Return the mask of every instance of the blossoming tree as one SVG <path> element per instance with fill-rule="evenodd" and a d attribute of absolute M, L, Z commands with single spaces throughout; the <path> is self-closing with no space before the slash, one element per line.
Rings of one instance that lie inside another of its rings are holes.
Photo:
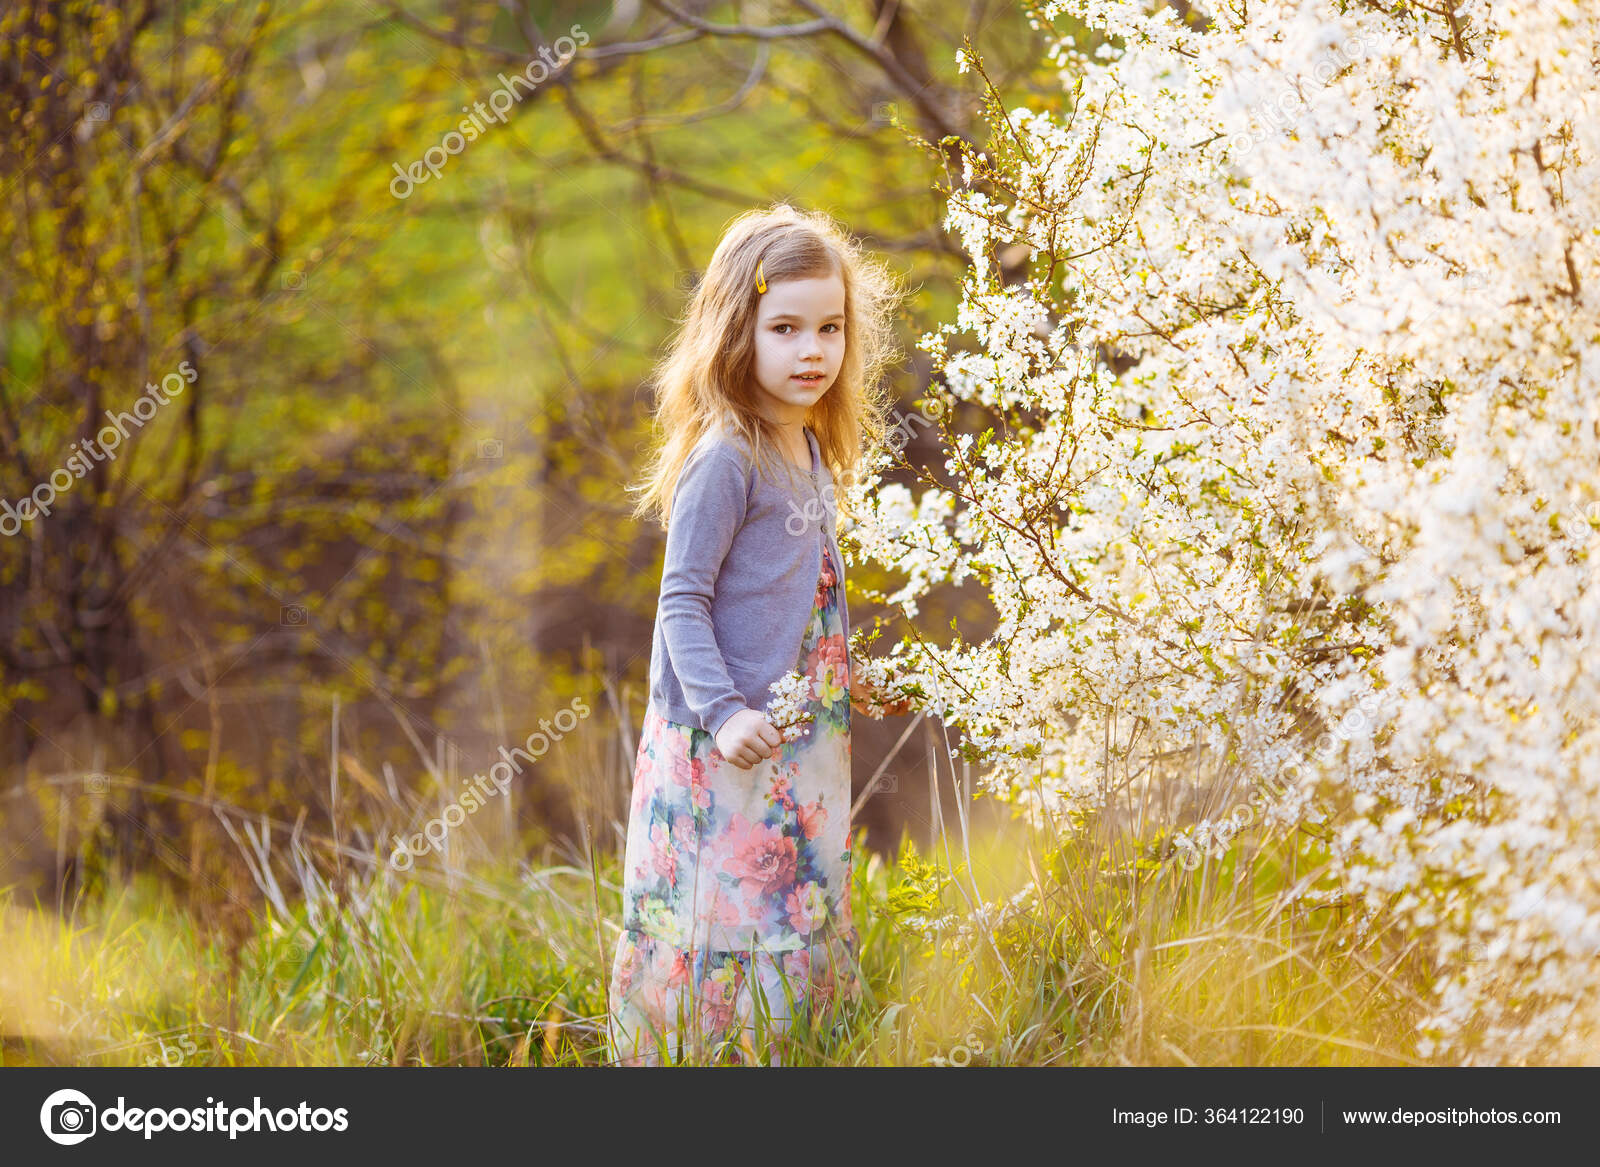
<path fill-rule="evenodd" d="M 1341 889 L 1368 922 L 1420 939 L 1438 974 L 1418 1050 L 1467 1061 L 1574 1060 L 1594 1050 L 1600 904 L 1600 6 L 1575 2 L 1187 4 L 1188 13 L 1124 0 L 1052 0 L 1035 10 L 1065 92 L 1047 108 L 1008 108 L 991 88 L 992 147 L 969 151 L 945 221 L 973 259 L 957 320 L 921 339 L 942 372 L 944 471 L 923 471 L 917 493 L 868 477 L 855 486 L 860 548 L 906 580 L 890 598 L 912 616 L 932 585 L 974 578 L 989 591 L 998 627 L 979 644 L 910 638 L 895 650 L 934 680 L 936 709 L 987 761 L 985 784 L 1045 819 L 1100 805 L 1113 761 L 1151 781 L 1171 759 L 1217 761 L 1206 817 L 1179 838 L 1190 850 L 1315 824 Z M 995 257 L 1020 246 L 1034 257 L 1027 281 L 1004 286 Z M 1092 55 L 1052 28 L 1062 13 L 1105 35 Z"/>

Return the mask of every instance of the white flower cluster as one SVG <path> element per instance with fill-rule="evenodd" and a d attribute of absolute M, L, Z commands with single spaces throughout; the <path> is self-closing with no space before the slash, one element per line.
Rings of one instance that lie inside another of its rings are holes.
<path fill-rule="evenodd" d="M 813 717 L 809 704 L 817 698 L 810 678 L 800 672 L 792 670 L 769 685 L 770 698 L 765 709 L 765 716 L 779 731 L 786 743 L 808 735 Z"/>
<path fill-rule="evenodd" d="M 1032 887 L 1025 887 L 1006 899 L 996 903 L 984 901 L 978 903 L 964 916 L 956 910 L 948 910 L 933 916 L 917 913 L 904 915 L 898 919 L 900 925 L 917 933 L 923 941 L 950 940 L 972 942 L 1016 918 L 1026 916 L 1038 910 L 1037 891 Z"/>
<path fill-rule="evenodd" d="M 851 687 L 871 716 L 882 716 L 889 706 L 903 700 L 918 704 L 926 692 L 926 679 L 917 672 L 911 658 L 904 654 L 904 645 L 896 646 L 900 651 L 885 657 L 875 657 L 868 654 L 864 639 L 853 638 L 850 650 Z"/>
<path fill-rule="evenodd" d="M 1332 806 L 1336 877 L 1378 928 L 1429 938 L 1439 976 L 1425 1047 L 1471 1063 L 1592 1058 L 1600 1014 L 1600 543 L 1589 524 L 1600 490 L 1600 5 L 1569 0 L 1461 0 L 1436 8 L 1296 0 L 1245 6 L 1193 2 L 1194 21 L 1137 0 L 1048 0 L 1046 7 L 1127 46 L 1080 53 L 1065 39 L 1050 49 L 1067 92 L 1065 113 L 1013 109 L 989 160 L 970 152 L 945 223 L 973 258 L 955 320 L 924 336 L 949 398 L 996 421 L 982 437 L 961 433 L 923 490 L 860 483 L 859 546 L 907 581 L 890 599 L 911 616 L 934 585 L 980 579 L 999 618 L 991 638 L 930 649 L 947 720 L 992 760 L 983 782 L 1042 816 L 1109 804 L 1112 771 L 1153 782 L 1167 757 L 1226 759 L 1261 800 L 1261 821 Z M 1003 284 L 992 257 L 1019 244 L 1033 250 L 1038 278 Z M 1219 822 L 1227 805 L 1204 805 L 1190 817 Z"/>

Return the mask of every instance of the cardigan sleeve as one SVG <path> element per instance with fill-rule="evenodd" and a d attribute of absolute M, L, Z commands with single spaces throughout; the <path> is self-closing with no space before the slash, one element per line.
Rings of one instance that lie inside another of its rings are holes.
<path fill-rule="evenodd" d="M 733 538 L 745 520 L 748 497 L 745 470 L 734 455 L 715 445 L 699 451 L 686 462 L 675 488 L 667 532 L 665 558 L 658 605 L 663 634 L 673 670 L 687 702 L 704 729 L 714 735 L 733 714 L 747 708 L 745 700 L 732 681 L 717 642 L 711 612 L 718 575 Z"/>

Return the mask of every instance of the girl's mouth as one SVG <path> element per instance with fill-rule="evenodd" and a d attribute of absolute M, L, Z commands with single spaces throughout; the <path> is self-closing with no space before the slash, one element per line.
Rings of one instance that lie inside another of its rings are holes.
<path fill-rule="evenodd" d="M 820 383 L 822 379 L 822 374 L 803 374 L 799 375 L 795 375 L 791 378 L 807 385 Z"/>

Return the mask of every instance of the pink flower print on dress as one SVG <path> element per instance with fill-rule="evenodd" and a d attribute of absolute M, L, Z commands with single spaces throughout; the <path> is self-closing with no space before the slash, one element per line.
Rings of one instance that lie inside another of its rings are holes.
<path fill-rule="evenodd" d="M 818 584 L 813 603 L 815 609 L 822 610 L 827 607 L 829 600 L 828 592 L 837 585 L 837 576 L 832 566 L 830 553 L 825 549 Z"/>
<path fill-rule="evenodd" d="M 835 920 L 836 926 L 839 931 L 847 933 L 853 930 L 853 915 L 850 895 L 843 894 L 838 897 L 837 910 Z"/>
<path fill-rule="evenodd" d="M 702 760 L 689 757 L 686 751 L 680 753 L 675 752 L 670 756 L 669 763 L 672 780 L 678 786 L 692 786 L 695 775 L 703 772 L 704 764 Z"/>
<path fill-rule="evenodd" d="M 672 836 L 675 844 L 686 852 L 694 852 L 698 850 L 698 835 L 693 818 L 686 814 L 680 814 L 674 819 Z"/>
<path fill-rule="evenodd" d="M 810 979 L 812 963 L 811 954 L 807 951 L 802 949 L 785 953 L 783 959 L 783 973 L 793 985 L 802 986 Z"/>
<path fill-rule="evenodd" d="M 638 991 L 645 1004 L 645 1012 L 660 1025 L 666 1021 L 669 990 L 686 988 L 690 982 L 690 970 L 684 953 L 658 941 L 648 941 L 649 967 L 647 974 L 639 980 Z"/>
<path fill-rule="evenodd" d="M 825 826 L 829 812 L 819 801 L 800 806 L 797 813 L 799 823 L 806 838 L 811 839 L 816 837 Z"/>
<path fill-rule="evenodd" d="M 704 978 L 701 985 L 702 995 L 702 1018 L 706 1025 L 713 1030 L 725 1030 L 733 1021 L 738 992 L 742 979 L 742 970 L 736 961 L 730 960 Z"/>
<path fill-rule="evenodd" d="M 734 853 L 725 860 L 723 870 L 739 880 L 743 893 L 753 903 L 761 896 L 777 892 L 792 882 L 795 874 L 797 857 L 794 838 L 783 835 L 782 827 L 750 822 L 737 812 L 728 825 L 726 838 Z"/>
<path fill-rule="evenodd" d="M 805 670 L 808 675 L 816 676 L 824 663 L 839 666 L 840 676 L 847 676 L 848 649 L 846 641 L 842 633 L 820 638 L 807 657 Z"/>
<path fill-rule="evenodd" d="M 615 962 L 618 969 L 613 991 L 620 997 L 626 997 L 634 982 L 635 974 L 635 965 L 639 957 L 637 944 L 631 931 L 624 931 L 619 945 L 619 949 Z"/>
<path fill-rule="evenodd" d="M 848 647 L 843 634 L 835 634 L 820 639 L 807 657 L 805 671 L 812 680 L 816 698 L 823 706 L 835 706 L 847 697 L 849 685 Z"/>
<path fill-rule="evenodd" d="M 670 949 L 671 955 L 670 970 L 666 979 L 666 983 L 669 988 L 676 988 L 687 987 L 690 982 L 690 968 L 687 954 L 680 950 Z"/>
<path fill-rule="evenodd" d="M 790 892 L 786 897 L 785 906 L 791 927 L 800 935 L 808 935 L 826 921 L 828 913 L 827 897 L 821 886 L 816 881 L 811 881 Z"/>
<path fill-rule="evenodd" d="M 671 835 L 663 824 L 655 823 L 650 828 L 651 860 L 655 873 L 666 879 L 669 885 L 676 885 L 676 853 L 673 849 Z"/>
<path fill-rule="evenodd" d="M 768 793 L 768 800 L 786 810 L 794 810 L 795 804 L 792 795 L 792 782 L 790 776 L 780 770 L 775 776 Z"/>
<path fill-rule="evenodd" d="M 693 768 L 691 776 L 691 799 L 695 807 L 701 810 L 708 810 L 712 804 L 712 793 L 708 780 L 707 770 L 704 762 L 696 759 L 693 764 Z"/>
<path fill-rule="evenodd" d="M 639 753 L 633 781 L 631 813 L 638 814 L 642 813 L 653 787 L 654 760 L 642 749 Z"/>

